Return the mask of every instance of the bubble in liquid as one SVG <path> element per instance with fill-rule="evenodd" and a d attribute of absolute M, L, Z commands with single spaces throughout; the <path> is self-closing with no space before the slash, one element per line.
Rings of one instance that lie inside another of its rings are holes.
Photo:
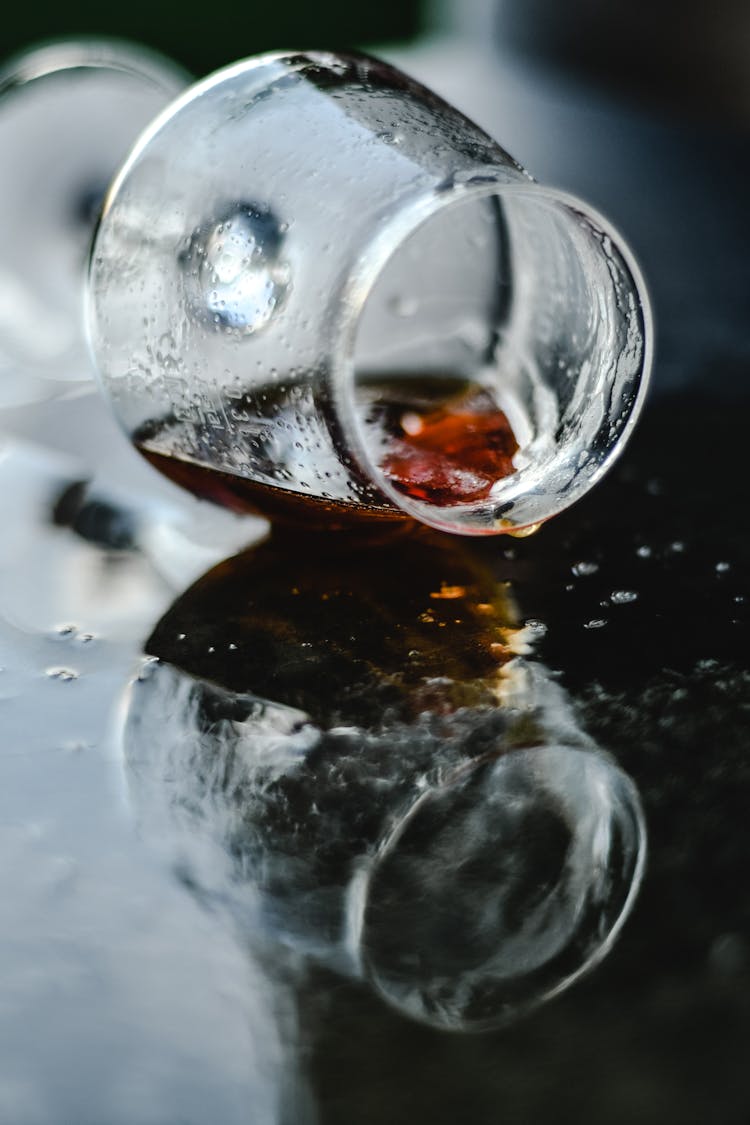
<path fill-rule="evenodd" d="M 196 229 L 181 260 L 188 309 L 195 318 L 244 335 L 256 333 L 268 325 L 285 300 L 290 284 L 290 268 L 282 258 L 285 227 L 268 208 L 253 204 L 240 204 L 217 219 L 213 219 Z"/>

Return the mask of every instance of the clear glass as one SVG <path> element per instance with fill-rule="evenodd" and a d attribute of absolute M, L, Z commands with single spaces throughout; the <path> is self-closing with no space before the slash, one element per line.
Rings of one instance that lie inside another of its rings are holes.
<path fill-rule="evenodd" d="M 60 380 L 91 378 L 91 370 L 82 323 L 82 287 L 92 235 L 106 188 L 141 130 L 186 85 L 187 77 L 165 58 L 126 43 L 91 40 L 46 43 L 14 58 L 0 70 L 0 143 L 6 172 L 0 180 L 0 370 L 5 388 L 9 381 L 31 377 Z"/>
<path fill-rule="evenodd" d="M 576 200 L 536 184 L 497 143 L 437 96 L 391 67 L 364 56 L 313 52 L 265 55 L 227 68 L 193 87 L 158 118 L 136 144 L 109 195 L 92 252 L 88 308 L 91 345 L 105 386 L 128 435 L 152 463 L 191 491 L 240 509 L 334 525 L 355 516 L 412 517 L 442 530 L 469 534 L 522 533 L 569 505 L 597 480 L 623 446 L 641 407 L 651 361 L 650 318 L 642 281 L 627 249 L 605 221 Z"/>

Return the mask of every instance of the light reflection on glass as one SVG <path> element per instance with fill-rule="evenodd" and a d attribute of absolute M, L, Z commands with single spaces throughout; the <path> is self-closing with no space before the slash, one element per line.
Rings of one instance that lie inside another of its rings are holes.
<path fill-rule="evenodd" d="M 233 330 L 241 335 L 250 335 L 263 329 L 271 320 L 284 301 L 290 282 L 290 267 L 280 257 L 284 239 L 282 225 L 267 207 L 251 204 L 230 207 L 224 215 L 197 228 L 181 261 L 188 307 L 192 315 L 222 329 Z"/>

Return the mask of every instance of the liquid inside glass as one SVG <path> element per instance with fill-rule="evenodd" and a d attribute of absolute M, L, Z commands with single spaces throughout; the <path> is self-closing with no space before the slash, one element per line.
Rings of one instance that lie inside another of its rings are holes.
<path fill-rule="evenodd" d="M 141 426 L 133 438 L 136 447 L 156 469 L 193 494 L 239 512 L 258 512 L 270 518 L 302 523 L 322 519 L 329 524 L 364 518 L 396 520 L 408 518 L 351 465 L 342 465 L 328 427 L 305 385 L 271 386 L 226 401 L 203 414 L 205 425 L 200 428 L 173 415 Z M 513 458 L 520 447 L 510 422 L 489 389 L 468 378 L 453 375 L 389 376 L 358 377 L 358 402 L 369 448 L 376 451 L 380 470 L 398 492 L 443 508 L 487 499 L 494 484 L 515 471 Z"/>

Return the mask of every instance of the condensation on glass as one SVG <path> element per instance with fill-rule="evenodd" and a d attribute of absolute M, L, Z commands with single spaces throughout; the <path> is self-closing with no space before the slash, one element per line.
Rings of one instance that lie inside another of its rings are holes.
<path fill-rule="evenodd" d="M 475 535 L 529 529 L 566 507 L 588 490 L 620 451 L 640 410 L 651 359 L 649 311 L 639 272 L 622 240 L 584 203 L 536 184 L 496 142 L 439 98 L 395 69 L 365 56 L 315 52 L 272 54 L 238 63 L 197 84 L 163 114 L 135 145 L 108 198 L 92 254 L 88 311 L 92 346 L 102 379 L 126 432 L 153 464 L 195 492 L 231 506 L 296 515 L 306 510 L 322 524 L 360 514 L 414 518 L 443 530 Z M 505 439 L 491 419 L 502 417 L 508 435 L 502 455 L 488 460 L 479 431 L 488 430 L 497 449 Z M 424 470 L 430 478 L 425 489 L 407 487 Z M 392 451 L 394 424 L 407 469 Z M 425 417 L 438 428 L 433 441 L 425 440 Z M 461 439 L 473 448 L 461 461 Z"/>

